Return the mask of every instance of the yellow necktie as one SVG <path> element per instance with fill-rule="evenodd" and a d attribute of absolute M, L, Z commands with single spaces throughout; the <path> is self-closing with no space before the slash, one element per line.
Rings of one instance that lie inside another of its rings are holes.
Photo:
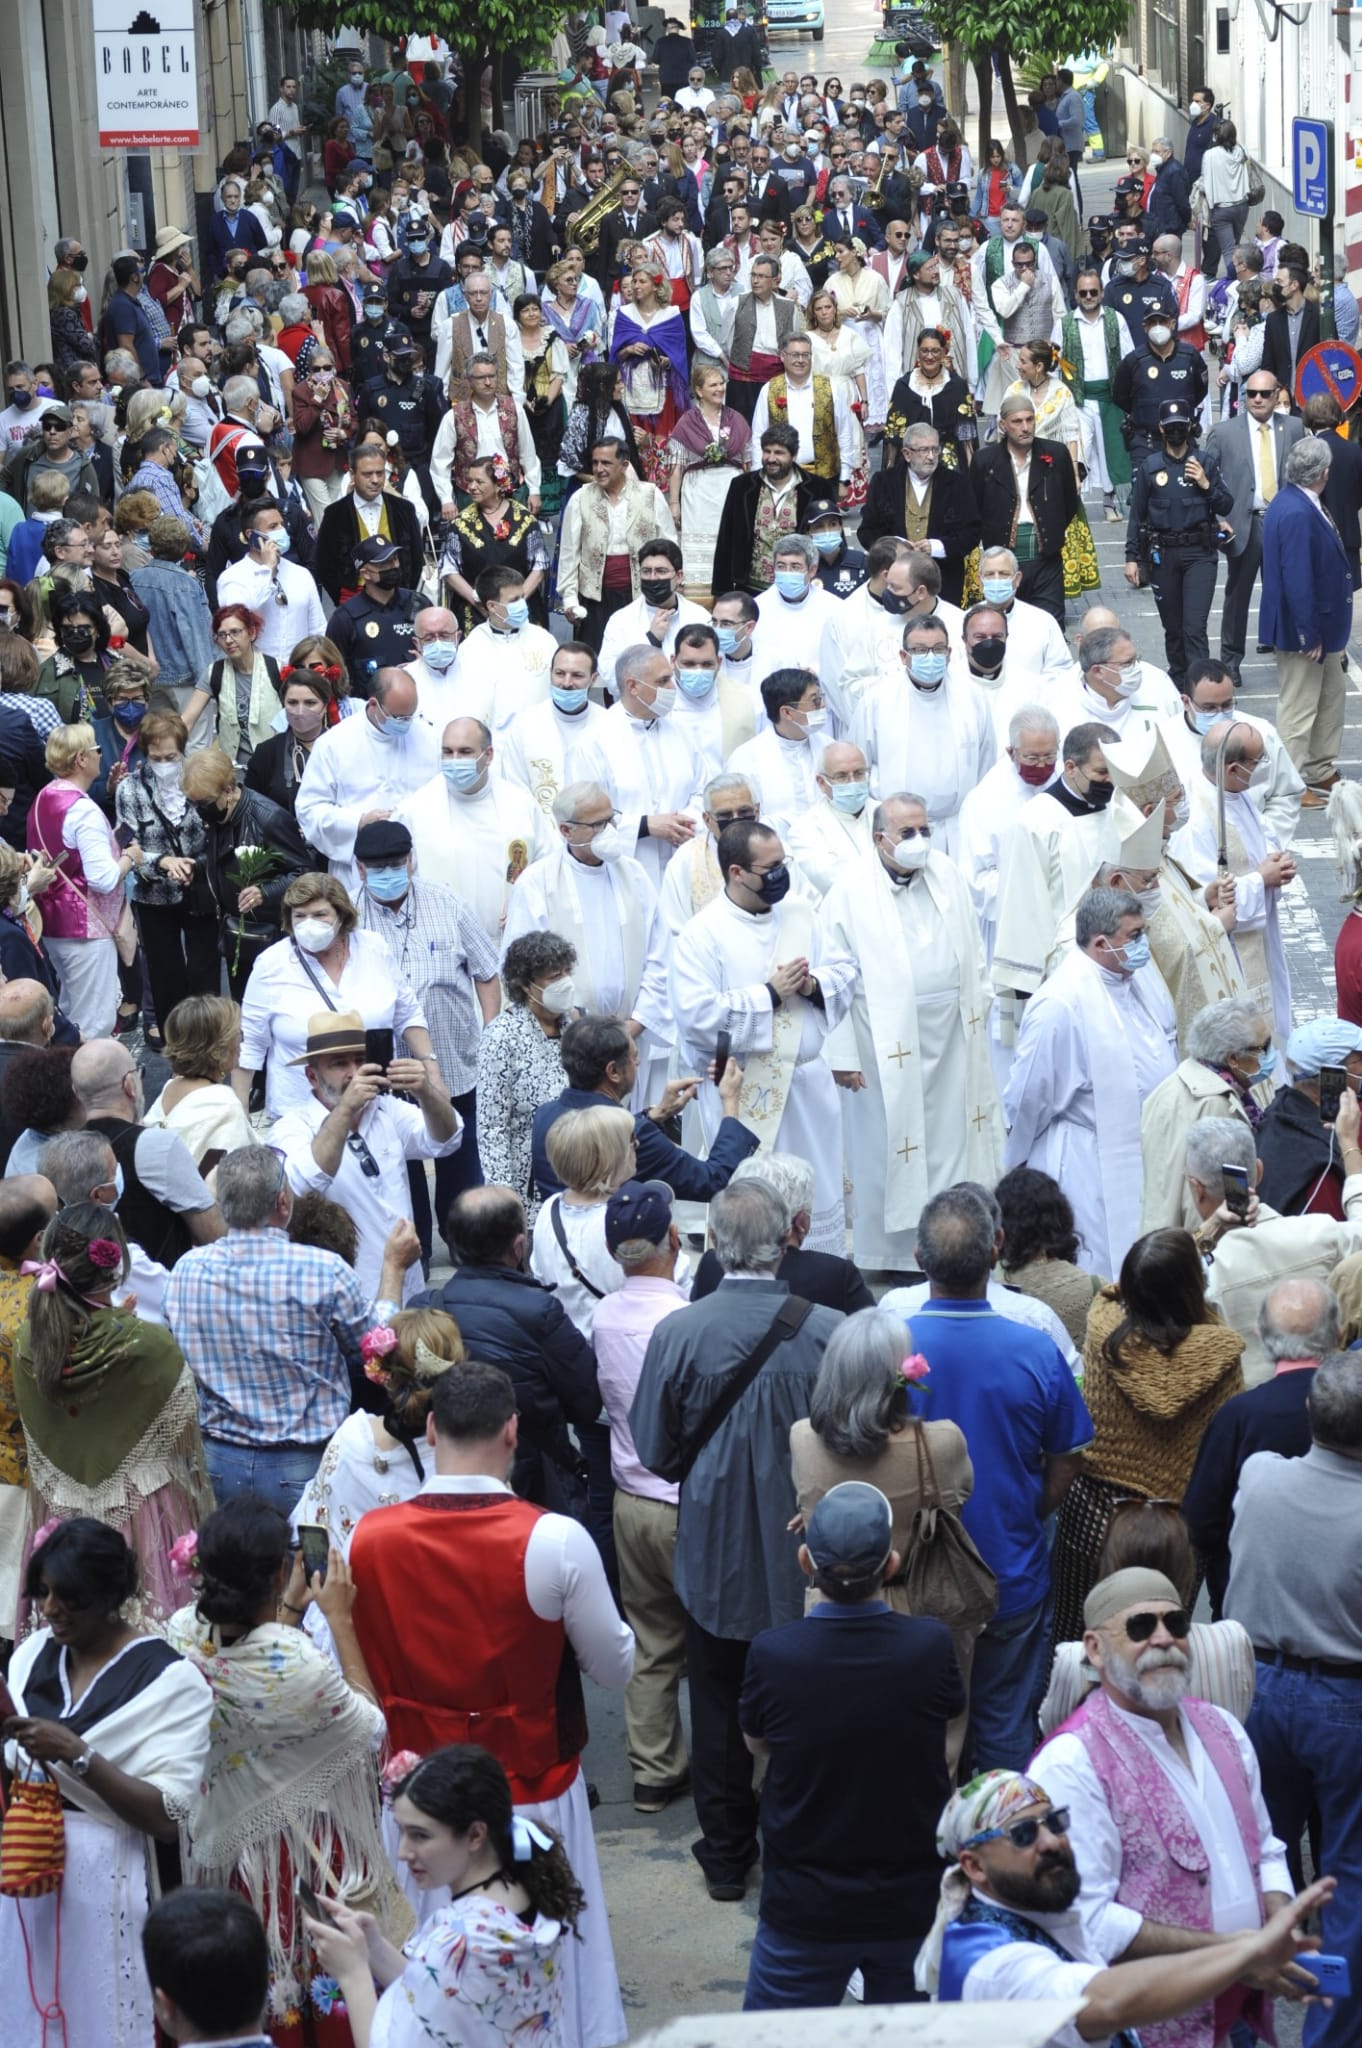
<path fill-rule="evenodd" d="M 1265 506 L 1271 503 L 1276 491 L 1275 454 L 1272 423 L 1260 423 L 1259 429 L 1261 440 L 1260 465 L 1260 482 L 1262 499 Z"/>

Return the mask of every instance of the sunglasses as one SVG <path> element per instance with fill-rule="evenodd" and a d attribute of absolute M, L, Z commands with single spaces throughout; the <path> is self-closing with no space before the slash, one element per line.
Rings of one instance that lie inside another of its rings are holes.
<path fill-rule="evenodd" d="M 1162 1623 L 1169 1635 L 1182 1640 L 1188 1636 L 1191 1624 L 1191 1617 L 1185 1609 L 1174 1609 L 1162 1614 L 1142 1612 L 1128 1616 L 1124 1624 L 1125 1633 L 1132 1642 L 1143 1643 L 1150 1640 L 1156 1628 Z"/>
<path fill-rule="evenodd" d="M 1029 1817 L 1007 1826 L 990 1829 L 979 1833 L 961 1846 L 965 1848 L 974 1848 L 992 1840 L 1007 1839 L 1014 1847 L 1024 1850 L 1034 1845 L 1043 1826 L 1052 1836 L 1068 1836 L 1070 1821 L 1070 1812 L 1068 1808 L 1053 1809 L 1041 1816 Z"/>

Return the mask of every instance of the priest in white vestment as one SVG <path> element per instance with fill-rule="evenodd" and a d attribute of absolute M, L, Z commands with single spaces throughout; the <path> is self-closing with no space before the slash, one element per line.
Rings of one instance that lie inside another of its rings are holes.
<path fill-rule="evenodd" d="M 685 1071 L 704 1075 L 712 1062 L 720 1032 L 728 1032 L 732 1051 L 746 1070 L 738 1115 L 761 1135 L 762 1149 L 800 1154 L 813 1166 L 815 1180 L 813 1214 L 806 1247 L 839 1255 L 845 1254 L 842 1136 L 837 1087 L 823 1053 L 826 1039 L 848 1010 L 857 972 L 855 963 L 829 946 L 813 905 L 793 893 L 781 839 L 766 823 L 742 823 L 727 827 L 717 849 L 725 890 L 685 926 L 671 948 L 670 999 Z M 706 1079 L 698 1095 L 706 1135 L 712 1140 L 722 1113 L 715 1086 Z"/>
<path fill-rule="evenodd" d="M 528 867 L 511 890 L 503 935 L 502 955 L 515 939 L 533 930 L 550 930 L 568 941 L 578 954 L 573 980 L 583 1010 L 636 1021 L 639 1028 L 651 1028 L 664 1044 L 667 1036 L 665 974 L 655 936 L 657 890 L 640 863 L 627 856 L 611 795 L 596 782 L 568 784 L 555 799 L 554 814 L 559 838 L 551 850 Z"/>
<path fill-rule="evenodd" d="M 1082 679 L 1078 697 L 1078 717 L 1098 719 L 1114 727 L 1121 739 L 1131 738 L 1143 725 L 1165 722 L 1176 713 L 1181 701 L 1169 677 L 1142 662 L 1130 632 L 1124 625 L 1086 627 L 1078 643 L 1078 662 Z"/>
<path fill-rule="evenodd" d="M 679 630 L 672 654 L 673 679 L 678 693 L 671 720 L 675 730 L 686 738 L 705 778 L 718 775 L 737 748 L 754 737 L 763 714 L 759 697 L 746 682 L 737 680 L 721 656 L 717 631 L 707 620 L 702 624 L 685 625 Z"/>
<path fill-rule="evenodd" d="M 659 917 L 673 936 L 720 894 L 722 887 L 716 852 L 718 837 L 729 824 L 756 821 L 760 814 L 760 790 L 754 778 L 727 769 L 707 781 L 702 792 L 702 827 L 686 845 L 680 848 L 665 869 L 659 893 Z"/>
<path fill-rule="evenodd" d="M 849 865 L 860 868 L 873 858 L 869 769 L 864 751 L 851 741 L 829 742 L 817 780 L 821 800 L 795 820 L 787 839 L 787 851 L 805 885 L 818 900 L 825 897 L 832 884 Z"/>
<path fill-rule="evenodd" d="M 1130 892 L 1094 888 L 1077 905 L 1075 945 L 1026 1007 L 1002 1108 L 1009 1125 L 1005 1167 L 1028 1165 L 1055 1178 L 1072 1205 L 1080 1241 L 1079 1263 L 1105 1277 L 1115 1278 L 1142 1225 L 1143 1167 L 1140 1137 L 1142 1103 L 1177 1064 L 1172 1004 L 1149 954 L 1143 907 Z"/>
<path fill-rule="evenodd" d="M 991 1187 L 1000 1175 L 1004 1132 L 986 1043 L 989 1000 L 981 942 L 967 886 L 957 867 L 935 848 L 925 806 L 917 795 L 901 792 L 880 801 L 872 816 L 874 858 L 843 870 L 823 901 L 821 916 L 828 944 L 859 963 L 851 1012 L 829 1036 L 825 1055 L 840 1083 L 852 1190 L 854 1258 L 861 1266 L 884 1271 L 912 1268 L 917 1218 L 930 1196 L 966 1178 Z"/>
<path fill-rule="evenodd" d="M 522 617 L 523 585 L 512 584 L 487 603 L 487 619 L 467 634 L 460 652 L 460 675 L 464 685 L 490 688 L 493 698 L 492 729 L 495 740 L 500 738 L 518 712 L 549 698 L 551 662 L 558 643 L 552 633 Z"/>
<path fill-rule="evenodd" d="M 546 702 L 533 704 L 515 716 L 496 747 L 496 773 L 530 791 L 546 815 L 551 818 L 554 799 L 567 783 L 586 778 L 590 772 L 584 763 L 587 741 L 607 717 L 604 708 L 591 700 L 590 690 L 597 677 L 595 653 L 583 642 L 569 641 L 556 648 L 550 670 L 550 695 Z"/>
<path fill-rule="evenodd" d="M 1077 666 L 1060 625 L 1050 613 L 1020 598 L 1021 572 L 1017 557 L 1009 548 L 999 547 L 983 551 L 979 565 L 982 601 L 1001 610 L 1007 625 L 1006 636 L 1015 662 L 1033 677 L 1033 698 L 1049 703 L 1052 691 L 1075 690 L 1080 680 Z"/>
<path fill-rule="evenodd" d="M 995 990 L 1002 996 L 1033 994 L 1060 959 L 1071 937 L 1070 924 L 1079 900 L 1092 885 L 1099 867 L 1116 856 L 1117 838 L 1107 811 L 1115 791 L 1101 745 L 1117 737 L 1110 726 L 1085 723 L 1066 732 L 1061 742 L 1062 774 L 1021 810 L 1000 841 L 994 953 L 990 971 Z M 1004 1029 L 1004 1044 L 1012 1042 Z"/>
<path fill-rule="evenodd" d="M 1190 1027 L 1207 1005 L 1245 996 L 1247 986 L 1231 937 L 1237 918 L 1233 881 L 1219 876 L 1204 889 L 1171 853 L 1170 839 L 1190 818 L 1190 800 L 1165 743 L 1166 726 L 1145 727 L 1133 739 L 1106 743 L 1102 750 L 1118 792 L 1110 813 L 1121 843 L 1114 867 L 1104 868 L 1098 879 L 1106 886 L 1124 886 L 1142 897 L 1153 956 L 1174 1005 L 1179 1051 L 1185 1055 Z M 1147 820 L 1160 828 L 1158 840 L 1139 830 Z"/>
<path fill-rule="evenodd" d="M 1235 922 L 1232 939 L 1244 974 L 1248 998 L 1272 1016 L 1277 1040 L 1284 1044 L 1291 1031 L 1292 999 L 1288 962 L 1279 919 L 1280 892 L 1295 880 L 1296 870 L 1292 854 L 1280 848 L 1264 817 L 1248 796 L 1256 775 L 1260 784 L 1266 779 L 1265 743 L 1256 726 L 1237 719 L 1213 726 L 1202 740 L 1202 770 L 1191 792 L 1191 818 L 1172 840 L 1172 850 L 1203 888 L 1219 877 L 1219 835 L 1216 778 L 1216 755 L 1224 739 L 1224 807 L 1228 871 L 1234 882 Z"/>
<path fill-rule="evenodd" d="M 758 620 L 753 636 L 755 673 L 759 683 L 776 670 L 803 666 L 818 674 L 823 632 L 843 601 L 826 591 L 816 575 L 820 556 L 812 540 L 805 534 L 788 534 L 777 543 L 773 557 L 774 584 L 757 597 Z"/>
<path fill-rule="evenodd" d="M 958 814 L 964 799 L 996 762 L 998 749 L 988 706 L 978 694 L 949 675 L 949 641 L 944 623 L 935 617 L 907 618 L 898 659 L 860 703 L 852 734 L 869 762 L 872 789 L 880 795 L 915 786 L 926 804 L 938 851 L 954 854 Z"/>
<path fill-rule="evenodd" d="M 874 542 L 866 554 L 867 580 L 836 606 L 823 627 L 818 659 L 819 674 L 842 731 L 849 732 L 859 699 L 897 657 L 901 643 L 904 600 L 891 591 L 888 605 L 885 601 L 890 571 L 907 545 L 889 536 Z"/>
<path fill-rule="evenodd" d="M 710 612 L 683 595 L 682 550 L 675 539 L 661 535 L 643 541 L 638 551 L 639 595 L 610 616 L 603 631 L 599 667 L 607 688 L 613 689 L 615 664 L 626 649 L 647 641 L 672 656 L 680 630 L 687 625 L 709 624 Z"/>
<path fill-rule="evenodd" d="M 300 833 L 326 860 L 353 899 L 357 899 L 363 881 L 352 851 L 360 823 L 390 815 L 404 799 L 439 771 L 440 743 L 437 733 L 418 716 L 417 684 L 404 668 L 388 668 L 377 671 L 372 694 L 361 711 L 322 733 L 311 750 L 297 792 L 296 815 Z"/>
<path fill-rule="evenodd" d="M 1250 788 L 1249 800 L 1263 815 L 1277 846 L 1288 847 L 1296 834 L 1305 786 L 1273 723 L 1240 709 L 1231 671 L 1222 663 L 1210 660 L 1190 665 L 1186 689 L 1180 697 L 1178 715 L 1165 723 L 1164 734 L 1185 790 L 1194 790 L 1201 774 L 1201 740 L 1212 726 L 1232 718 L 1255 729 L 1264 740 L 1266 779 Z"/>
<path fill-rule="evenodd" d="M 419 870 L 427 879 L 446 880 L 468 906 L 494 944 L 500 946 L 509 892 L 515 880 L 531 862 L 551 851 L 554 841 L 552 826 L 527 789 L 493 775 L 493 738 L 486 724 L 466 717 L 451 722 L 442 735 L 436 773 L 393 812 L 411 831 Z"/>
<path fill-rule="evenodd" d="M 698 812 L 696 793 L 706 777 L 684 730 L 675 724 L 673 714 L 678 693 L 669 656 L 645 641 L 620 653 L 609 681 L 618 698 L 584 748 L 583 780 L 597 782 L 606 790 L 620 816 L 620 833 L 625 852 L 642 866 L 656 888 L 675 849 L 688 843 L 695 835 Z"/>
<path fill-rule="evenodd" d="M 491 725 L 494 697 L 490 685 L 472 682 L 463 676 L 459 657 L 460 633 L 455 613 L 441 607 L 429 607 L 417 613 L 413 623 L 415 657 L 402 665 L 417 684 L 418 714 L 438 735 L 455 716 L 473 716 Z"/>
<path fill-rule="evenodd" d="M 821 686 L 807 664 L 781 668 L 763 675 L 760 691 L 767 721 L 752 739 L 736 749 L 726 765 L 732 772 L 754 776 L 763 793 L 762 817 L 785 838 L 799 814 L 821 800 L 816 778 L 827 737 L 828 716 Z"/>

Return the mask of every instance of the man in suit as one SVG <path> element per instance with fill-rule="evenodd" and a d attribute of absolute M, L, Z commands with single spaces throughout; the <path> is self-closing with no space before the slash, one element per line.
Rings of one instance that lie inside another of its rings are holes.
<path fill-rule="evenodd" d="M 1332 458 L 1332 438 L 1304 437 L 1288 452 L 1284 466 L 1285 483 L 1272 500 L 1263 521 L 1263 585 L 1259 616 L 1259 637 L 1276 651 L 1279 694 L 1277 730 L 1307 788 L 1302 806 L 1320 807 L 1340 777 L 1334 762 L 1343 737 L 1346 691 L 1344 660 L 1352 619 L 1352 584 L 1347 555 L 1335 524 L 1322 502 Z"/>
<path fill-rule="evenodd" d="M 591 269 L 607 298 L 614 282 L 623 271 L 623 249 L 656 232 L 656 217 L 642 206 L 642 178 L 630 172 L 620 187 L 618 209 L 606 215 L 601 224 L 598 246 Z"/>
<path fill-rule="evenodd" d="M 886 536 L 901 537 L 926 548 L 941 569 L 941 596 L 950 604 L 961 604 L 965 558 L 980 544 L 980 512 L 967 469 L 940 467 L 941 441 L 935 428 L 920 421 L 906 428 L 903 439 L 903 461 L 890 469 L 882 469 L 873 477 L 858 537 L 863 548 Z"/>
<path fill-rule="evenodd" d="M 721 243 L 733 233 L 732 218 L 734 207 L 746 205 L 746 173 L 732 168 L 723 177 L 718 194 L 711 197 L 705 216 L 702 243 L 707 251 Z"/>
<path fill-rule="evenodd" d="M 884 236 L 873 215 L 863 207 L 855 203 L 852 186 L 846 178 L 838 178 L 829 182 L 827 203 L 822 223 L 822 232 L 828 240 L 834 242 L 840 238 L 854 237 L 863 241 L 868 248 L 883 246 Z"/>
<path fill-rule="evenodd" d="M 846 1315 L 874 1305 L 874 1297 L 859 1267 L 849 1258 L 802 1248 L 812 1220 L 813 1172 L 810 1162 L 796 1154 L 764 1152 L 743 1161 L 732 1173 L 732 1185 L 754 1177 L 774 1186 L 786 1203 L 790 1218 L 776 1275 L 793 1294 Z M 712 1248 L 702 1255 L 691 1290 L 692 1302 L 714 1294 L 723 1271 Z"/>
<path fill-rule="evenodd" d="M 1279 487 L 1287 453 L 1302 436 L 1301 422 L 1276 410 L 1280 386 L 1272 372 L 1261 367 L 1250 374 L 1244 385 L 1245 407 L 1237 414 L 1216 424 L 1206 440 L 1206 454 L 1215 458 L 1234 499 L 1229 517 L 1234 531 L 1229 549 L 1220 638 L 1220 656 L 1238 684 L 1245 650 L 1248 611 L 1262 560 L 1262 529 L 1264 516 Z"/>
<path fill-rule="evenodd" d="M 788 184 L 771 169 L 771 151 L 768 143 L 761 141 L 752 143 L 749 158 L 750 173 L 749 200 L 754 220 L 761 221 L 769 219 L 778 221 L 789 231 L 791 209 Z"/>
<path fill-rule="evenodd" d="M 1318 303 L 1305 300 L 1308 272 L 1293 263 L 1279 272 L 1278 281 L 1284 293 L 1284 306 L 1268 315 L 1265 326 L 1262 360 L 1263 370 L 1270 370 L 1289 393 L 1294 411 L 1296 374 L 1301 358 L 1321 339 Z"/>
<path fill-rule="evenodd" d="M 983 547 L 1011 547 L 1019 558 L 1022 580 L 1018 595 L 1053 615 L 1062 629 L 1065 616 L 1061 553 L 1065 533 L 1078 508 L 1078 495 L 1072 460 L 1063 444 L 1036 438 L 1032 399 L 1020 393 L 1004 398 L 999 413 L 1000 440 L 977 453 L 968 473 L 979 509 Z"/>
<path fill-rule="evenodd" d="M 1362 586 L 1362 443 L 1349 439 L 1340 439 L 1336 431 L 1344 415 L 1331 394 L 1323 393 L 1307 398 L 1302 413 L 1305 432 L 1329 439 L 1332 459 L 1323 502 L 1336 523 L 1348 558 L 1354 593 Z"/>
<path fill-rule="evenodd" d="M 391 540 L 398 547 L 400 588 L 417 590 L 423 570 L 423 551 L 420 524 L 415 509 L 405 497 L 385 490 L 387 459 L 382 450 L 360 443 L 350 453 L 352 491 L 329 505 L 318 529 L 313 575 L 335 607 L 359 588 L 353 567 L 360 542 L 377 535 Z"/>

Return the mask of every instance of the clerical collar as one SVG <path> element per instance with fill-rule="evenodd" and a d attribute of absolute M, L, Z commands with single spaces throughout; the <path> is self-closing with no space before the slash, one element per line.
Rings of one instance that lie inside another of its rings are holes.
<path fill-rule="evenodd" d="M 725 888 L 724 899 L 731 911 L 736 915 L 756 920 L 769 917 L 776 906 L 763 903 L 752 909 L 736 903 Z"/>
<path fill-rule="evenodd" d="M 1096 813 L 1101 807 L 1076 794 L 1069 786 L 1062 776 L 1053 784 L 1047 792 L 1073 816 L 1082 817 Z"/>

